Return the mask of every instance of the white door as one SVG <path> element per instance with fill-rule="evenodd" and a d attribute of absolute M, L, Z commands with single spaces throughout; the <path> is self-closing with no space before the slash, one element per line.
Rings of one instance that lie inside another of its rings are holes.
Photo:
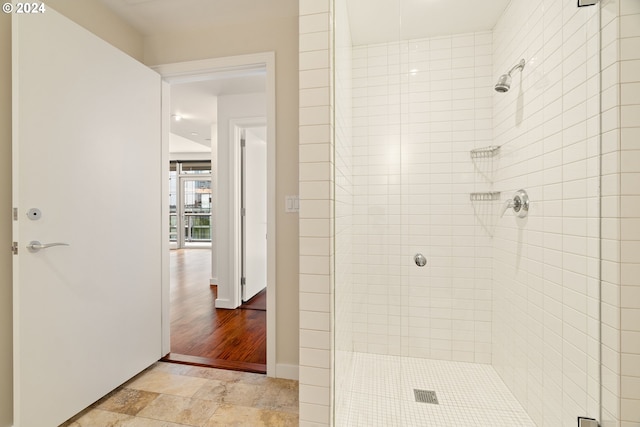
<path fill-rule="evenodd" d="M 245 129 L 245 136 L 243 150 L 243 203 L 244 209 L 243 256 L 244 278 L 245 282 L 242 299 L 245 303 L 267 286 L 267 162 L 266 139 L 266 127 Z"/>
<path fill-rule="evenodd" d="M 48 7 L 45 14 L 13 16 L 13 200 L 15 209 L 14 236 L 19 252 L 14 257 L 14 358 L 15 427 L 55 426 L 66 420 L 161 357 L 161 231 L 165 224 L 161 217 L 161 170 L 160 76 Z M 30 251 L 26 247 L 32 241 L 69 244 Z"/>

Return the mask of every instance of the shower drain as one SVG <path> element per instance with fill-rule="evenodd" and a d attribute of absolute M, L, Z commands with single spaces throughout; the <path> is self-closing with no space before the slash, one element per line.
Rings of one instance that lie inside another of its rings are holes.
<path fill-rule="evenodd" d="M 438 400 L 435 391 L 428 390 L 414 389 L 415 402 L 434 404 L 438 404 Z"/>

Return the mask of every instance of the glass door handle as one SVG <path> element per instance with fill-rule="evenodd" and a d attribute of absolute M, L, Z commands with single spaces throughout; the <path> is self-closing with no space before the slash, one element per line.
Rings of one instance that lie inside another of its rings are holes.
<path fill-rule="evenodd" d="M 55 246 L 69 246 L 69 244 L 65 243 L 59 243 L 61 242 L 43 244 L 38 241 L 33 240 L 35 241 L 32 241 L 27 245 L 27 249 L 31 252 L 38 252 L 39 250 L 49 248 Z"/>

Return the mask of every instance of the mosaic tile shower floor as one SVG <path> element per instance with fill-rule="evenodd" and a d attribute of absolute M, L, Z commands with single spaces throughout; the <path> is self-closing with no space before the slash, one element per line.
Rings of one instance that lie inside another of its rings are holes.
<path fill-rule="evenodd" d="M 535 427 L 535 425 L 490 365 L 421 359 L 415 358 L 354 353 L 352 357 L 339 355 L 338 363 L 343 360 L 350 364 L 348 371 L 352 375 L 344 380 L 345 390 L 335 396 L 338 403 L 335 426 L 364 427 L 457 427 L 480 426 L 503 427 Z M 436 392 L 439 405 L 415 402 L 414 389 L 431 390 Z"/>

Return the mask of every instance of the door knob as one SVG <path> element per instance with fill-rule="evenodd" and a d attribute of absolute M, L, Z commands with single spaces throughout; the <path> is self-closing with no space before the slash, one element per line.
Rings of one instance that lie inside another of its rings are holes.
<path fill-rule="evenodd" d="M 69 246 L 69 244 L 65 243 L 59 243 L 61 242 L 43 244 L 38 241 L 33 240 L 35 241 L 32 241 L 27 245 L 27 249 L 31 252 L 37 252 L 41 250 L 42 249 L 44 249 L 55 246 Z"/>

